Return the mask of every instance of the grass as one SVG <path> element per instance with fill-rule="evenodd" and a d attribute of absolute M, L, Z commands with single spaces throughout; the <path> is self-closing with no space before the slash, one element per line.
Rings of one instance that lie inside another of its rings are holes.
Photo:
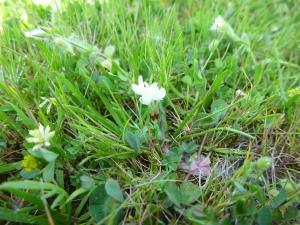
<path fill-rule="evenodd" d="M 300 86 L 300 8 L 296 1 L 255 1 L 251 0 L 241 1 L 173 1 L 169 0 L 151 1 L 110 0 L 106 1 L 63 1 L 55 6 L 36 5 L 29 1 L 4 1 L 0 2 L 0 157 L 0 219 L 9 224 L 18 223 L 52 224 L 300 224 L 299 210 L 300 174 L 299 160 Z M 141 104 L 138 97 L 131 89 L 132 84 L 137 82 L 139 74 L 149 83 L 157 82 L 159 87 L 164 87 L 167 95 L 153 108 Z M 49 145 L 37 151 L 32 150 L 34 145 L 28 141 L 29 131 L 38 128 L 39 124 L 50 127 L 55 133 Z M 222 15 L 234 33 L 211 31 L 211 27 L 217 15 Z M 40 27 L 42 34 L 29 37 L 27 32 Z M 159 113 L 158 121 L 152 121 L 149 115 L 154 111 Z M 196 166 L 198 173 L 192 172 L 192 165 Z M 33 163 L 31 170 L 26 163 Z"/>

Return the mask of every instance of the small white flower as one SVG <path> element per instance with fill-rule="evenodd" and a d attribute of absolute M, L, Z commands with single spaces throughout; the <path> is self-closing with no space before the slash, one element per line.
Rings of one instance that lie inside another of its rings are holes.
<path fill-rule="evenodd" d="M 140 98 L 140 102 L 145 105 L 149 105 L 155 101 L 160 101 L 164 98 L 166 94 L 166 90 L 163 88 L 158 88 L 158 86 L 156 82 L 150 85 L 146 82 L 144 82 L 142 76 L 139 76 L 138 80 L 138 84 L 132 84 L 132 90 L 137 94 L 141 96 Z"/>
<path fill-rule="evenodd" d="M 39 28 L 36 28 L 36 29 L 29 31 L 28 31 L 24 33 L 25 37 L 30 38 L 39 39 L 43 39 L 46 33 L 45 31 Z"/>
<path fill-rule="evenodd" d="M 242 97 L 247 97 L 248 95 L 242 91 L 243 90 L 238 89 L 235 94 L 235 95 L 237 98 Z"/>
<path fill-rule="evenodd" d="M 21 21 L 24 23 L 26 23 L 28 20 L 28 16 L 26 12 L 24 11 L 23 10 L 20 16 Z"/>
<path fill-rule="evenodd" d="M 227 23 L 223 18 L 223 17 L 219 15 L 214 21 L 213 25 L 211 26 L 210 30 L 215 31 L 222 32 L 227 25 Z"/>
<path fill-rule="evenodd" d="M 48 126 L 44 127 L 40 124 L 38 129 L 31 130 L 30 129 L 29 134 L 31 137 L 26 138 L 26 141 L 30 143 L 35 143 L 34 147 L 31 149 L 34 151 L 40 150 L 43 147 L 49 147 L 51 138 L 54 136 L 55 132 L 50 130 L 50 127 Z"/>
<path fill-rule="evenodd" d="M 210 29 L 212 31 L 218 32 L 220 33 L 224 33 L 230 37 L 233 41 L 242 41 L 242 40 L 235 32 L 229 23 L 226 22 L 223 17 L 219 15 L 219 16 L 216 17 L 213 24 Z"/>

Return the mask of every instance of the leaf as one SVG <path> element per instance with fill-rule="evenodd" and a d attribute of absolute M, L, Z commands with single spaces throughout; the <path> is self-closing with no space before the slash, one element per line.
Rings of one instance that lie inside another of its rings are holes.
<path fill-rule="evenodd" d="M 179 207 L 180 206 L 181 198 L 180 191 L 178 189 L 177 185 L 175 183 L 171 182 L 170 182 L 166 184 L 165 188 L 165 192 L 170 200 L 177 206 Z"/>
<path fill-rule="evenodd" d="M 282 189 L 280 192 L 272 202 L 271 206 L 273 207 L 271 208 L 276 208 L 280 206 L 287 198 L 288 196 L 287 192 L 284 190 L 286 189 Z"/>
<path fill-rule="evenodd" d="M 188 85 L 188 86 L 192 86 L 193 85 L 193 81 L 191 77 L 187 75 L 182 78 L 182 82 Z"/>
<path fill-rule="evenodd" d="M 6 189 L 7 188 L 22 189 L 39 190 L 52 191 L 57 194 L 64 196 L 68 196 L 68 193 L 63 189 L 56 185 L 49 183 L 40 182 L 38 181 L 24 180 L 22 181 L 13 181 L 5 182 L 0 185 L 0 190 L 4 189 L 5 191 Z"/>
<path fill-rule="evenodd" d="M 91 178 L 87 176 L 84 175 L 80 177 L 81 185 L 82 188 L 87 189 L 91 189 L 95 184 L 94 180 Z"/>
<path fill-rule="evenodd" d="M 167 166 L 170 170 L 175 171 L 177 169 L 179 162 L 180 164 L 181 158 L 182 156 L 177 154 L 173 152 L 171 152 L 167 155 L 164 155 L 164 159 L 162 161 L 162 165 Z"/>
<path fill-rule="evenodd" d="M 83 188 L 78 188 L 80 189 L 75 190 L 69 197 L 66 201 L 65 204 L 69 203 L 70 202 L 77 197 L 82 194 L 86 192 L 87 192 L 87 190 Z"/>
<path fill-rule="evenodd" d="M 237 190 L 242 193 L 247 193 L 248 191 L 243 185 L 236 181 L 233 182 Z"/>
<path fill-rule="evenodd" d="M 197 150 L 198 146 L 196 143 L 192 142 L 190 143 L 184 143 L 181 145 L 180 146 L 178 150 L 179 153 L 181 153 L 185 152 L 191 154 L 195 152 Z"/>
<path fill-rule="evenodd" d="M 272 223 L 272 210 L 270 206 L 263 206 L 259 211 L 258 215 L 257 222 L 259 225 L 271 225 Z"/>
<path fill-rule="evenodd" d="M 59 155 L 55 153 L 47 150 L 45 149 L 41 149 L 40 151 L 44 159 L 49 162 L 55 161 L 58 156 Z"/>
<path fill-rule="evenodd" d="M 53 180 L 54 176 L 55 162 L 55 161 L 49 163 L 48 164 L 43 170 L 43 178 L 45 182 L 49 182 Z"/>
<path fill-rule="evenodd" d="M 6 173 L 11 171 L 13 170 L 17 170 L 22 168 L 19 162 L 14 162 L 16 163 L 10 163 L 2 165 L 0 165 L 0 174 Z"/>
<path fill-rule="evenodd" d="M 180 186 L 181 202 L 181 203 L 185 204 L 189 204 L 195 202 L 199 197 L 201 193 L 201 192 L 200 188 L 196 185 L 190 182 L 186 182 L 188 183 L 184 183 Z"/>
<path fill-rule="evenodd" d="M 17 222 L 21 223 L 38 224 L 48 224 L 47 220 L 45 219 L 43 215 L 39 216 L 35 216 L 24 213 L 18 212 L 18 211 L 6 208 L 0 207 L 0 220 L 5 221 Z"/>
<path fill-rule="evenodd" d="M 138 136 L 136 132 L 129 131 L 126 131 L 125 135 L 125 139 L 127 143 L 128 143 L 130 147 L 137 151 L 141 150 L 140 149 L 141 142 L 140 144 L 140 139 L 139 134 Z"/>
<path fill-rule="evenodd" d="M 38 208 L 42 210 L 44 209 L 44 207 L 39 195 L 36 195 L 36 193 L 29 193 L 29 192 L 16 189 L 12 188 L 2 188 L 2 190 L 4 190 L 13 194 L 20 197 L 26 201 L 30 202 L 36 206 Z"/>
<path fill-rule="evenodd" d="M 109 217 L 110 221 L 112 221 L 111 225 L 112 224 L 116 224 L 120 217 L 121 213 L 121 211 L 116 212 L 115 210 L 121 205 L 117 202 L 111 197 L 106 193 L 104 184 L 100 184 L 91 194 L 89 198 L 89 213 L 92 218 L 97 222 L 101 221 L 102 220 L 107 217 Z"/>
<path fill-rule="evenodd" d="M 203 103 L 203 105 L 206 109 L 210 105 L 213 96 L 222 85 L 225 78 L 228 74 L 229 72 L 230 71 L 226 70 L 221 73 L 218 74 L 215 78 L 207 95 Z"/>
<path fill-rule="evenodd" d="M 213 102 L 211 105 L 211 109 L 212 117 L 213 117 L 215 122 L 217 122 L 225 116 L 228 106 L 228 104 L 222 99 L 218 99 L 214 101 Z"/>
<path fill-rule="evenodd" d="M 109 195 L 115 199 L 116 200 L 120 202 L 124 201 L 124 199 L 121 188 L 120 189 L 119 183 L 115 180 L 110 178 L 110 179 L 107 180 L 105 184 L 105 189 L 108 195 Z"/>
<path fill-rule="evenodd" d="M 23 178 L 28 179 L 32 179 L 39 175 L 40 171 L 41 170 L 37 168 L 35 169 L 31 170 L 33 171 L 28 172 L 24 169 L 21 170 L 20 174 Z"/>
<path fill-rule="evenodd" d="M 291 220 L 297 218 L 297 217 L 299 213 L 299 209 L 295 208 L 297 207 L 290 206 L 288 208 L 287 206 L 286 212 L 283 217 L 284 220 Z"/>

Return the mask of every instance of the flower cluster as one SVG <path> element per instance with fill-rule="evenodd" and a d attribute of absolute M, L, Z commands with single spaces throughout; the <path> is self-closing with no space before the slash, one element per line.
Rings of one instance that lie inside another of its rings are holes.
<path fill-rule="evenodd" d="M 25 170 L 26 172 L 30 172 L 34 169 L 37 168 L 38 165 L 36 159 L 30 155 L 26 155 L 25 157 L 24 155 L 24 159 L 21 161 L 21 165 Z"/>
<path fill-rule="evenodd" d="M 140 102 L 145 105 L 149 105 L 156 101 L 160 101 L 164 98 L 166 94 L 166 90 L 163 88 L 158 88 L 158 86 L 156 82 L 150 85 L 146 82 L 144 82 L 142 76 L 139 76 L 138 80 L 138 84 L 132 84 L 132 90 L 137 94 L 141 96 L 140 98 Z"/>
<path fill-rule="evenodd" d="M 38 129 L 30 130 L 29 133 L 32 136 L 26 139 L 26 141 L 30 143 L 35 143 L 34 147 L 31 149 L 34 151 L 40 150 L 43 147 L 49 147 L 51 138 L 54 136 L 55 132 L 50 130 L 50 127 L 48 126 L 44 127 L 40 124 Z"/>

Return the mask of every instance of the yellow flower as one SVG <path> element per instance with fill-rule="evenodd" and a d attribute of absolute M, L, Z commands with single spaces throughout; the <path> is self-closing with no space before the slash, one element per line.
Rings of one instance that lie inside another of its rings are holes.
<path fill-rule="evenodd" d="M 38 165 L 36 159 L 30 155 L 26 155 L 25 157 L 24 155 L 24 159 L 21 162 L 22 167 L 24 168 L 26 172 L 30 172 L 34 169 L 37 168 Z"/>

